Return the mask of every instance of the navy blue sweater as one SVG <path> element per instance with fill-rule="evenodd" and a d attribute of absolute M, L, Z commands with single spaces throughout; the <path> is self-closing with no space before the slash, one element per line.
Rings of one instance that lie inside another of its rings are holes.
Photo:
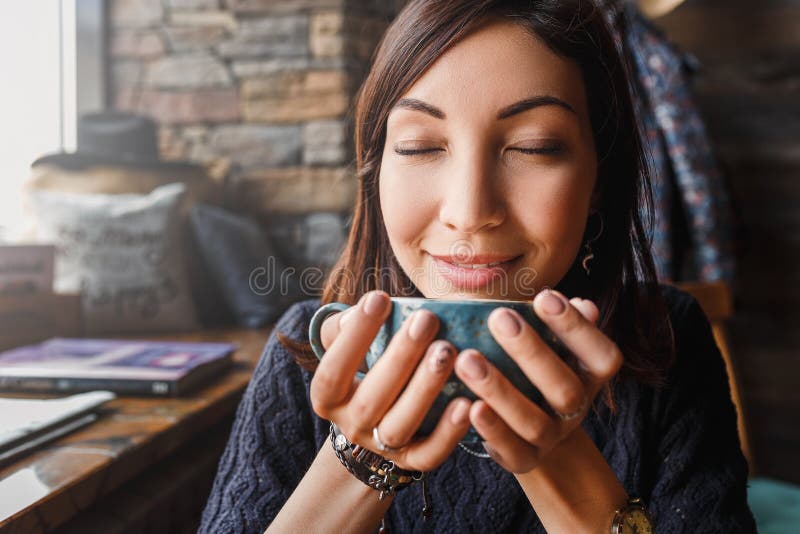
<path fill-rule="evenodd" d="M 667 387 L 657 389 L 631 381 L 618 381 L 613 390 L 618 411 L 612 415 L 605 410 L 591 411 L 582 424 L 629 494 L 642 497 L 655 519 L 658 533 L 755 532 L 754 521 L 746 501 L 747 465 L 741 451 L 736 429 L 736 412 L 732 403 L 723 360 L 714 341 L 708 320 L 693 297 L 668 286 L 663 286 L 676 338 L 677 362 L 669 371 Z M 321 446 L 331 446 L 326 442 L 329 424 L 317 416 L 310 407 L 308 389 L 312 375 L 299 367 L 273 332 L 240 405 L 202 520 L 200 533 L 264 532 L 308 469 Z M 443 465 L 430 474 L 429 485 L 434 514 L 423 524 L 419 486 L 398 493 L 386 517 L 390 532 L 546 532 L 514 477 L 489 459 L 476 458 L 457 448 Z M 320 301 L 311 299 L 293 305 L 280 319 L 275 328 L 296 340 L 307 341 L 308 322 Z M 336 488 L 331 488 L 330 499 L 336 499 Z"/>

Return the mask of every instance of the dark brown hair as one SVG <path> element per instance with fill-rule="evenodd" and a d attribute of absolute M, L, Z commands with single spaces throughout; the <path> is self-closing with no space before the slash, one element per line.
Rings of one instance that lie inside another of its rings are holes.
<path fill-rule="evenodd" d="M 601 236 L 591 244 L 594 254 L 590 278 L 580 266 L 580 253 L 556 288 L 568 296 L 592 299 L 600 309 L 599 327 L 616 342 L 626 358 L 620 375 L 658 386 L 675 355 L 666 307 L 658 286 L 646 228 L 652 227 L 652 200 L 645 156 L 634 111 L 626 69 L 601 10 L 590 0 L 412 0 L 390 25 L 374 55 L 372 67 L 358 93 L 355 108 L 356 171 L 360 185 L 347 244 L 327 280 L 321 298 L 321 304 L 335 301 L 353 304 L 368 290 L 381 289 L 393 296 L 423 296 L 405 274 L 394 255 L 387 236 L 379 203 L 378 184 L 387 120 L 391 108 L 436 59 L 483 21 L 490 19 L 510 20 L 530 32 L 557 54 L 579 65 L 584 79 L 598 159 L 599 212 L 604 222 Z M 301 365 L 313 369 L 317 362 L 307 343 L 298 343 L 279 333 L 279 339 L 293 351 Z M 599 228 L 587 224 L 584 240 L 595 236 Z M 353 273 L 359 277 L 354 285 Z"/>

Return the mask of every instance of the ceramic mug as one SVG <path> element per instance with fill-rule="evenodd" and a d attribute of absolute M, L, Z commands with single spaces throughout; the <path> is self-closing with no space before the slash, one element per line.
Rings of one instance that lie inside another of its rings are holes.
<path fill-rule="evenodd" d="M 488 315 L 497 307 L 506 307 L 517 311 L 534 329 L 547 344 L 562 358 L 567 358 L 570 352 L 535 314 L 530 301 L 514 301 L 481 299 L 471 300 L 448 300 L 404 297 L 391 297 L 392 311 L 378 332 L 365 356 L 368 369 L 379 359 L 388 345 L 390 339 L 412 312 L 423 307 L 438 316 L 440 327 L 434 339 L 446 339 L 459 351 L 469 348 L 476 349 L 507 377 L 512 384 L 535 403 L 543 404 L 542 395 L 495 340 L 487 326 Z M 431 433 L 448 403 L 456 397 L 463 396 L 473 400 L 477 398 L 456 375 L 452 373 L 421 425 L 417 434 L 423 436 Z M 326 350 L 322 347 L 320 332 L 323 321 L 333 313 L 345 311 L 350 305 L 335 302 L 324 305 L 315 312 L 309 324 L 309 338 L 311 346 L 317 357 L 322 359 Z M 483 441 L 472 426 L 461 443 L 474 444 Z M 363 379 L 364 373 L 359 372 L 358 376 Z"/>

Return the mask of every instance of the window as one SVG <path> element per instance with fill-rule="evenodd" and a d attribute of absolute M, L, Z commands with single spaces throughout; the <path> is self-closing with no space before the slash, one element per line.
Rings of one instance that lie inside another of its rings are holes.
<path fill-rule="evenodd" d="M 3 76 L 0 85 L 0 195 L 0 239 L 13 236 L 18 229 L 21 214 L 20 187 L 29 174 L 29 166 L 39 155 L 64 150 L 75 150 L 76 122 L 79 113 L 104 108 L 103 0 L 28 0 L 8 4 L 0 25 L 0 67 Z"/>

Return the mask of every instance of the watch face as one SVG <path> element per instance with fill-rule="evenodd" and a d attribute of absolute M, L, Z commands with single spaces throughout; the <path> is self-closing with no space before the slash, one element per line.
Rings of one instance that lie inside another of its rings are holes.
<path fill-rule="evenodd" d="M 621 530 L 623 534 L 652 534 L 653 531 L 651 523 L 645 511 L 640 508 L 633 508 L 628 511 L 623 521 Z"/>

